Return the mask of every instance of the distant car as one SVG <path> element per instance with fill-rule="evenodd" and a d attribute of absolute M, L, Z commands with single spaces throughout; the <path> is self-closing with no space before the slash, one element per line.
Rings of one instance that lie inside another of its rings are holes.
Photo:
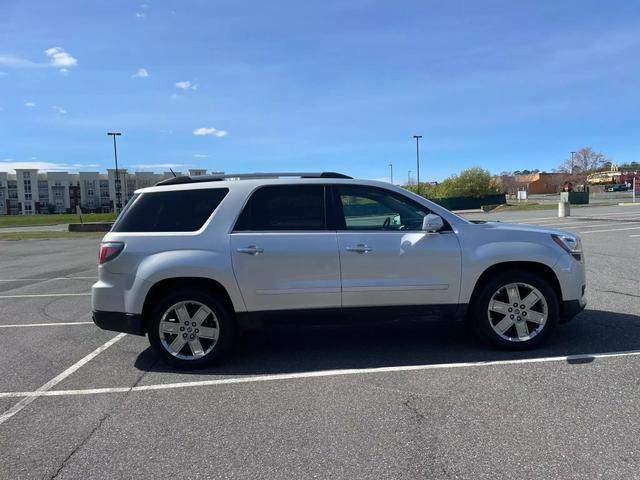
<path fill-rule="evenodd" d="M 232 343 L 237 327 L 261 325 L 285 317 L 301 323 L 359 314 L 365 318 L 442 315 L 456 319 L 468 318 L 479 335 L 501 347 L 516 349 L 534 347 L 546 339 L 556 323 L 570 319 L 585 307 L 585 268 L 580 238 L 573 233 L 534 226 L 470 222 L 407 190 L 380 182 L 354 180 L 342 174 L 239 174 L 173 178 L 137 192 L 100 245 L 99 280 L 92 288 L 94 321 L 100 328 L 148 336 L 152 346 L 166 362 L 181 368 L 202 367 L 219 358 Z"/>
<path fill-rule="evenodd" d="M 608 192 L 619 192 L 626 191 L 630 188 L 625 184 L 616 184 L 606 188 L 607 193 Z"/>

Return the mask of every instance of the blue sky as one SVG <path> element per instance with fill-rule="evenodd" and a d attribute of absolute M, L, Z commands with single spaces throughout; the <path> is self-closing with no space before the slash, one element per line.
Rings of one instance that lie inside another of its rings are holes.
<path fill-rule="evenodd" d="M 439 180 L 466 167 L 478 165 L 495 172 L 528 168 L 552 169 L 577 148 L 589 145 L 619 163 L 640 160 L 640 2 L 630 1 L 385 1 L 347 0 L 315 2 L 298 1 L 213 1 L 183 0 L 37 1 L 3 0 L 0 4 L 0 171 L 22 166 L 71 170 L 103 170 L 113 165 L 113 151 L 106 130 L 123 131 L 119 146 L 120 164 L 133 170 L 179 170 L 199 166 L 223 171 L 334 170 L 365 178 L 386 178 L 393 162 L 396 179 L 406 179 L 408 169 L 415 171 L 414 133 L 423 134 L 421 179 Z"/>

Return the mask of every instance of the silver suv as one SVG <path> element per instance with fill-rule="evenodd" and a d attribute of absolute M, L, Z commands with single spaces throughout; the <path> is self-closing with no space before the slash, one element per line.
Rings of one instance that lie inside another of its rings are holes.
<path fill-rule="evenodd" d="M 586 306 L 584 259 L 579 236 L 562 231 L 523 225 L 470 222 L 417 195 L 386 183 L 354 179 L 337 173 L 286 173 L 177 177 L 137 191 L 99 247 L 99 280 L 91 288 L 95 324 L 104 329 L 148 336 L 151 345 L 166 362 L 183 369 L 209 365 L 230 349 L 239 327 L 251 327 L 292 316 L 299 323 L 356 314 L 371 318 L 443 316 L 458 320 L 467 319 L 480 336 L 498 346 L 517 349 L 531 348 L 545 339 L 557 323 L 572 318 Z"/>

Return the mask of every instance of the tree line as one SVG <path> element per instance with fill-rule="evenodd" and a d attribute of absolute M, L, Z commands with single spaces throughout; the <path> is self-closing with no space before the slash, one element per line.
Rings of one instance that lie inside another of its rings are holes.
<path fill-rule="evenodd" d="M 489 171 L 480 167 L 472 167 L 450 176 L 438 183 L 421 183 L 419 187 L 415 185 L 405 185 L 404 188 L 429 198 L 472 197 L 477 197 L 501 193 L 514 193 L 519 185 L 515 176 L 543 173 L 549 173 L 538 169 L 527 169 L 508 172 L 503 172 L 496 176 L 492 175 Z M 552 173 L 562 173 L 562 183 L 570 182 L 574 185 L 584 185 L 589 174 L 601 171 L 611 170 L 612 162 L 604 153 L 595 151 L 590 147 L 583 147 L 564 160 Z M 634 162 L 618 165 L 620 171 L 627 172 L 638 172 L 640 168 L 640 163 Z"/>

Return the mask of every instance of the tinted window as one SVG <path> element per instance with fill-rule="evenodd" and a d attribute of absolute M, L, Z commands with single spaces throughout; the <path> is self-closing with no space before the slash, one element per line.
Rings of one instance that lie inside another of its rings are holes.
<path fill-rule="evenodd" d="M 354 186 L 342 186 L 337 188 L 340 205 L 343 211 L 344 223 L 343 228 L 350 230 L 421 230 L 423 219 L 429 212 L 427 208 L 421 206 L 397 194 L 382 189 Z"/>
<path fill-rule="evenodd" d="M 113 232 L 183 232 L 199 230 L 220 203 L 229 189 L 216 188 L 214 189 L 202 189 L 144 193 L 135 200 L 131 201 L 113 228 Z"/>
<path fill-rule="evenodd" d="M 248 201 L 235 226 L 235 231 L 307 230 L 325 230 L 324 186 L 320 185 L 300 185 L 298 186 L 273 186 L 263 187 L 256 191 Z"/>

